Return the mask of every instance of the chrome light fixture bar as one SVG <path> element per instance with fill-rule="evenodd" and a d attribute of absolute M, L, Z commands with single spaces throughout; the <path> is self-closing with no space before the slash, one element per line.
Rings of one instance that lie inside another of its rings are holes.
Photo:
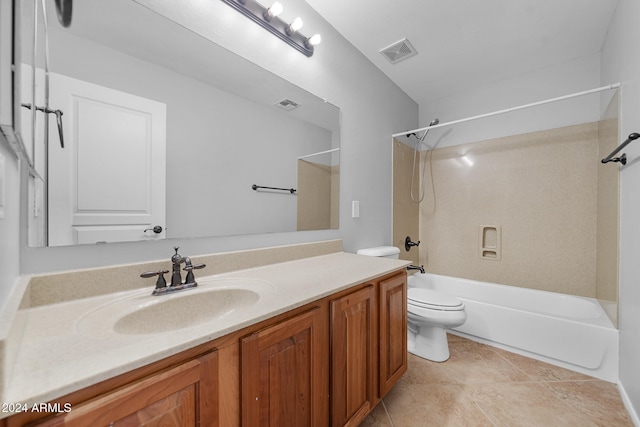
<path fill-rule="evenodd" d="M 225 3 L 244 15 L 270 32 L 294 48 L 308 57 L 312 56 L 314 52 L 314 46 L 320 42 L 320 36 L 317 34 L 311 37 L 307 37 L 297 31 L 302 25 L 302 21 L 299 17 L 291 24 L 285 22 L 277 15 L 282 11 L 282 6 L 277 1 L 272 7 L 266 7 L 254 0 L 221 0 Z"/>

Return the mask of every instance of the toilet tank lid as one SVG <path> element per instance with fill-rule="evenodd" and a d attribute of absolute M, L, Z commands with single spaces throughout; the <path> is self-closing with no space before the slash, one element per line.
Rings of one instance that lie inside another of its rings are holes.
<path fill-rule="evenodd" d="M 377 246 L 379 247 L 366 248 L 358 250 L 357 253 L 359 255 L 382 257 L 391 255 L 395 255 L 400 253 L 400 249 L 396 247 L 392 246 Z"/>

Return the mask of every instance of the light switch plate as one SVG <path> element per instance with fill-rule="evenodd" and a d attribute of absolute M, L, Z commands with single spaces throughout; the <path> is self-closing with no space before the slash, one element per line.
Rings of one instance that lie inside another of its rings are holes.
<path fill-rule="evenodd" d="M 5 198 L 6 188 L 5 190 L 6 182 L 6 176 L 5 160 L 4 156 L 0 153 L 0 220 L 4 219 L 5 213 L 4 215 L 5 207 Z"/>
<path fill-rule="evenodd" d="M 360 210 L 359 201 L 352 201 L 352 218 L 359 218 L 360 214 Z"/>

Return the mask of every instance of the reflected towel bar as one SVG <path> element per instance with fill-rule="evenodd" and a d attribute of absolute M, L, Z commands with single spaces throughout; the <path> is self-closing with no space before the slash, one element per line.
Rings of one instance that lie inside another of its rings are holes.
<path fill-rule="evenodd" d="M 603 163 L 614 162 L 619 162 L 626 166 L 626 154 L 623 152 L 622 156 L 613 158 L 613 156 L 623 149 L 627 145 L 632 141 L 640 137 L 640 133 L 631 133 L 626 141 L 619 145 L 610 155 L 600 161 Z"/>
<path fill-rule="evenodd" d="M 274 190 L 287 191 L 291 193 L 292 194 L 296 193 L 297 190 L 293 188 L 280 188 L 272 187 L 260 186 L 253 184 L 252 187 L 252 189 L 257 191 L 259 189 L 267 189 Z"/>

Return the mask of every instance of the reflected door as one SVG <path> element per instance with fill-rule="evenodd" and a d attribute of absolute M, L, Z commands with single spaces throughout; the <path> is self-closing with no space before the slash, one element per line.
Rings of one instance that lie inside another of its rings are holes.
<path fill-rule="evenodd" d="M 50 105 L 63 110 L 64 148 L 60 146 L 55 117 L 50 118 L 49 149 L 49 246 L 165 238 L 166 105 L 158 102 L 58 74 L 50 73 Z M 162 233 L 151 231 L 155 226 L 162 226 Z"/>

